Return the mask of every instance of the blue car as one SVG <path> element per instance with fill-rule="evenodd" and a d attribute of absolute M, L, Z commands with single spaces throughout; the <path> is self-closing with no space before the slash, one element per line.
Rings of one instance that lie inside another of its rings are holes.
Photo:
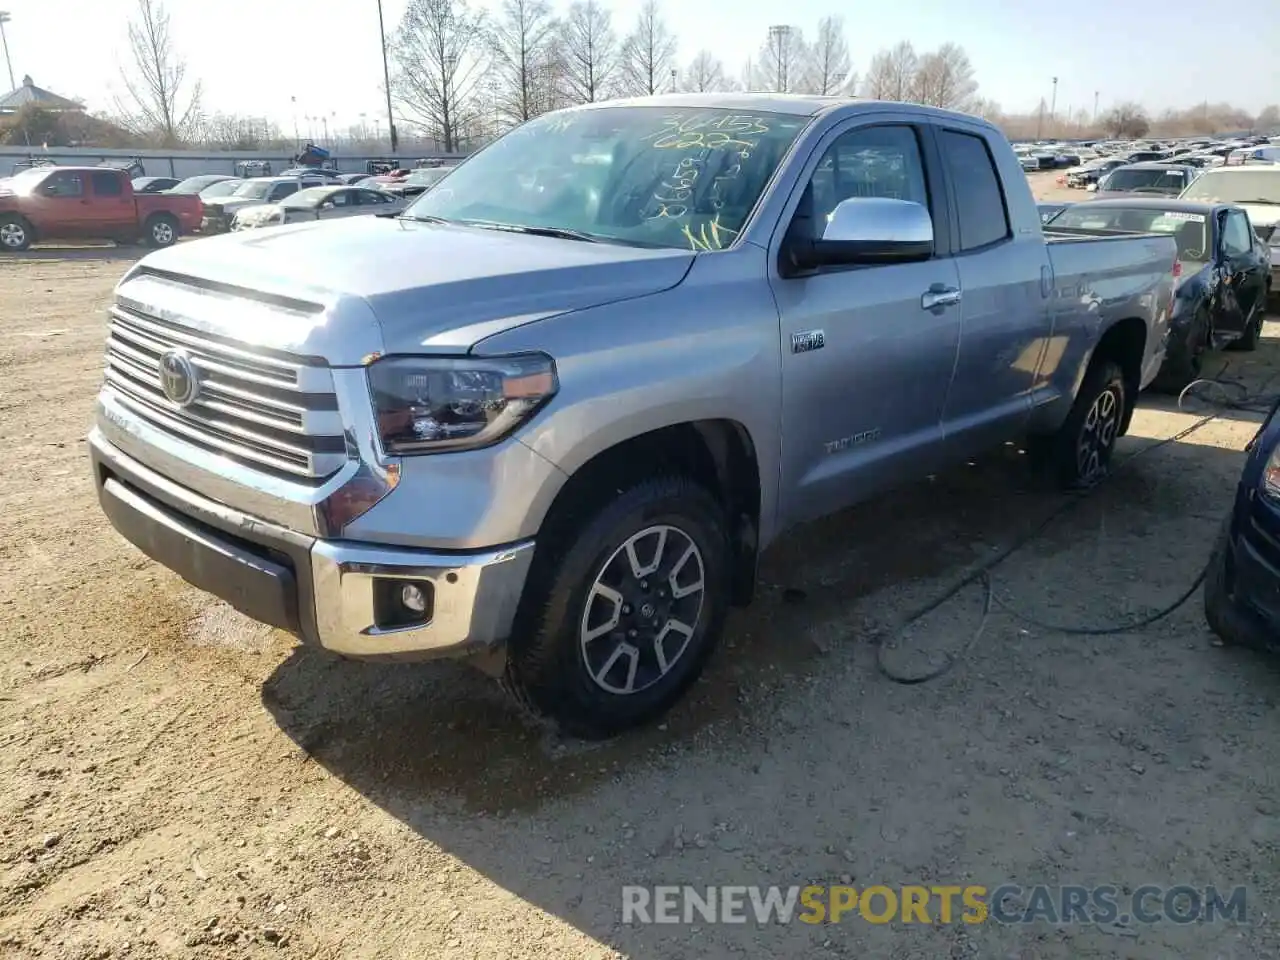
<path fill-rule="evenodd" d="M 1247 461 L 1239 484 L 1232 513 L 1224 525 L 1207 569 L 1204 590 L 1205 615 L 1211 629 L 1224 643 L 1268 650 L 1280 650 L 1280 420 L 1278 399 L 1265 423 L 1249 444 Z"/>

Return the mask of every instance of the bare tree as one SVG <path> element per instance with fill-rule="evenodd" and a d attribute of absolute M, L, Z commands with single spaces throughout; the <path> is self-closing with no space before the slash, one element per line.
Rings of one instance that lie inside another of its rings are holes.
<path fill-rule="evenodd" d="M 669 81 L 677 44 L 675 36 L 671 33 L 660 13 L 658 0 L 644 0 L 635 25 L 623 44 L 621 55 L 621 79 L 624 92 L 630 95 L 652 95 L 660 91 Z"/>
<path fill-rule="evenodd" d="M 913 99 L 919 103 L 946 109 L 961 110 L 967 109 L 977 90 L 977 84 L 973 77 L 973 68 L 965 50 L 954 43 L 945 43 L 935 51 L 927 53 L 919 59 L 915 73 Z"/>
<path fill-rule="evenodd" d="M 891 100 L 895 89 L 895 69 L 890 52 L 886 50 L 880 50 L 872 58 L 862 82 L 862 92 L 865 97 L 878 100 Z"/>
<path fill-rule="evenodd" d="M 612 27 L 611 13 L 596 0 L 578 0 L 570 6 L 568 16 L 563 25 L 561 41 L 565 89 L 568 98 L 574 102 L 593 102 L 606 97 L 618 63 L 618 47 L 616 35 Z"/>
<path fill-rule="evenodd" d="M 495 105 L 498 116 L 507 123 L 520 123 L 546 111 L 549 98 L 545 88 L 552 79 L 550 68 L 557 51 L 556 38 L 557 24 L 545 0 L 503 0 L 492 33 L 492 54 L 495 71 Z"/>
<path fill-rule="evenodd" d="M 753 84 L 756 89 L 782 93 L 799 91 L 807 89 L 808 73 L 808 49 L 801 30 L 797 27 L 785 25 L 776 25 L 768 28 L 768 35 L 761 47 L 756 60 L 757 76 Z"/>
<path fill-rule="evenodd" d="M 810 84 L 814 92 L 823 95 L 833 95 L 852 91 L 856 86 L 856 75 L 852 70 L 849 47 L 844 31 L 843 18 L 835 16 L 826 16 L 819 23 L 817 37 L 809 54 L 810 70 Z"/>
<path fill-rule="evenodd" d="M 909 41 L 900 41 L 890 52 L 892 91 L 891 100 L 905 101 L 911 98 L 919 61 L 913 46 Z"/>
<path fill-rule="evenodd" d="M 726 91 L 733 88 L 733 83 L 725 74 L 724 64 L 709 51 L 705 49 L 698 52 L 690 62 L 684 72 L 681 85 L 683 90 L 695 92 Z"/>
<path fill-rule="evenodd" d="M 392 84 L 393 95 L 409 122 L 419 127 L 447 152 L 458 151 L 463 143 L 475 138 L 484 107 L 480 95 L 488 64 L 484 33 L 485 20 L 482 12 L 472 10 L 465 0 L 410 0 L 393 42 L 393 53 L 397 68 Z"/>
<path fill-rule="evenodd" d="M 116 100 L 122 123 L 134 133 L 157 137 L 164 146 L 173 146 L 195 133 L 200 119 L 201 85 L 199 81 L 187 82 L 185 61 L 176 53 L 170 31 L 170 18 L 161 0 L 137 0 L 137 18 L 129 22 L 128 31 L 133 67 L 132 74 L 122 69 L 122 78 L 128 94 L 127 101 Z"/>
<path fill-rule="evenodd" d="M 997 124 L 1003 123 L 1004 115 L 999 104 L 992 100 L 975 97 L 970 103 L 967 112 Z"/>
<path fill-rule="evenodd" d="M 203 118 L 198 133 L 198 139 L 202 144 L 219 149 L 236 150 L 281 149 L 287 147 L 288 143 L 277 124 L 265 118 L 220 113 Z"/>
<path fill-rule="evenodd" d="M 1101 118 L 1101 122 L 1110 135 L 1117 138 L 1124 137 L 1135 138 L 1145 136 L 1150 128 L 1150 122 L 1146 111 L 1140 104 L 1133 102 L 1124 102 L 1116 106 Z"/>
<path fill-rule="evenodd" d="M 1253 125 L 1255 129 L 1264 132 L 1270 132 L 1280 129 L 1280 106 L 1274 104 L 1264 107 L 1258 114 Z"/>

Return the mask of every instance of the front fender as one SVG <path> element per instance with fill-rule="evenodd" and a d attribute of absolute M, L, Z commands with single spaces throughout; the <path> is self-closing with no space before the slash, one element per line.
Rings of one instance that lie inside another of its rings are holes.
<path fill-rule="evenodd" d="M 743 425 L 756 449 L 761 486 L 761 545 L 775 533 L 780 452 L 781 366 L 778 313 L 765 278 L 765 251 L 746 244 L 740 249 L 698 256 L 683 284 L 660 293 L 540 320 L 483 340 L 473 351 L 484 355 L 542 350 L 555 358 L 561 383 L 559 395 L 520 436 L 521 441 L 569 476 L 606 451 L 642 434 L 678 424 L 706 420 L 731 420 Z"/>

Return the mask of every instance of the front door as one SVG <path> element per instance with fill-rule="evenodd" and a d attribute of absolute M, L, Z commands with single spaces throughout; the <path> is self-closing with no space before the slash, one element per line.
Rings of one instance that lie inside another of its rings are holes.
<path fill-rule="evenodd" d="M 38 235 L 54 238 L 76 238 L 88 235 L 92 231 L 93 218 L 91 210 L 91 201 L 87 191 L 84 174 L 77 170 L 58 170 L 46 177 L 33 192 L 28 202 L 27 211 Z"/>
<path fill-rule="evenodd" d="M 1221 292 L 1218 315 L 1215 319 L 1215 328 L 1223 332 L 1244 333 L 1252 322 L 1261 322 L 1256 313 L 1264 309 L 1265 283 L 1268 268 L 1246 214 L 1239 209 L 1224 211 L 1221 230 L 1220 247 Z"/>
<path fill-rule="evenodd" d="M 784 524 L 822 516 L 857 501 L 906 477 L 927 473 L 941 450 L 943 412 L 956 358 L 961 325 L 958 272 L 949 250 L 942 197 L 946 195 L 933 166 L 925 166 L 929 132 L 908 123 L 874 123 L 856 120 L 834 130 L 817 149 L 807 179 L 814 224 L 821 225 L 839 202 L 852 197 L 888 197 L 918 202 L 931 210 L 935 225 L 935 257 L 921 262 L 822 269 L 810 275 L 783 278 L 774 271 L 770 279 L 781 317 L 783 379 L 781 511 Z"/>

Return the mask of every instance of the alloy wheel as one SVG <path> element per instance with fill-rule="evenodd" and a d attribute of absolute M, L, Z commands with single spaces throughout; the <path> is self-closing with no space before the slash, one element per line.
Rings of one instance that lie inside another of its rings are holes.
<path fill-rule="evenodd" d="M 1095 400 L 1084 421 L 1077 446 L 1077 465 L 1080 481 L 1085 484 L 1096 483 L 1103 475 L 1108 454 L 1118 434 L 1121 412 L 1121 398 L 1116 387 L 1111 385 L 1101 392 Z"/>
<path fill-rule="evenodd" d="M 580 652 L 589 674 L 596 685 L 610 694 L 629 695 L 645 690 L 669 674 L 688 649 L 703 611 L 706 574 L 702 553 L 688 533 L 672 525 L 653 525 L 634 534 L 613 552 L 600 569 L 587 594 L 579 630 Z"/>

